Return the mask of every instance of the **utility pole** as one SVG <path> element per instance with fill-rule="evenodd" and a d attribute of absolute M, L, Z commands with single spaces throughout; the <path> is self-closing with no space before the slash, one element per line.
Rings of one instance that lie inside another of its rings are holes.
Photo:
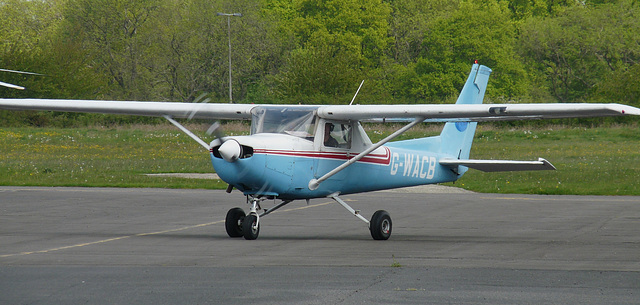
<path fill-rule="evenodd" d="M 230 17 L 242 17 L 242 13 L 222 13 L 218 12 L 217 15 L 220 16 L 226 16 L 228 20 L 228 49 L 229 53 L 228 57 L 229 61 L 229 103 L 233 103 L 232 94 L 232 77 L 231 70 L 232 72 L 231 59 L 231 49 L 230 28 Z"/>

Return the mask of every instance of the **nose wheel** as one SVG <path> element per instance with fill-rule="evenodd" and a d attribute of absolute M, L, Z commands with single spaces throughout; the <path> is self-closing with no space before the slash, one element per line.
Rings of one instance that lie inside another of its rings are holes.
<path fill-rule="evenodd" d="M 259 233 L 260 229 L 259 224 L 259 217 L 257 214 L 253 213 L 246 215 L 244 211 L 240 208 L 234 208 L 228 211 L 225 221 L 225 228 L 228 236 L 234 238 L 239 237 L 243 237 L 248 240 L 254 240 L 258 238 Z"/>
<path fill-rule="evenodd" d="M 247 240 L 254 240 L 258 238 L 259 232 L 260 231 L 259 220 L 258 215 L 254 214 L 249 214 L 251 215 L 246 216 L 242 225 L 242 229 L 244 238 Z"/>

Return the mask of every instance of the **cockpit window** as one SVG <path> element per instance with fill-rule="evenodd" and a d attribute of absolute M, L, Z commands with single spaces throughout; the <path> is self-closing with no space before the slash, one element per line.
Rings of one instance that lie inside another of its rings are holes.
<path fill-rule="evenodd" d="M 316 116 L 315 114 L 317 107 L 303 107 L 297 106 L 294 108 L 261 106 L 252 109 L 252 121 L 251 134 L 264 133 L 281 133 L 309 139 L 313 138 L 315 132 Z"/>
<path fill-rule="evenodd" d="M 351 144 L 351 125 L 342 123 L 325 122 L 324 135 L 323 143 L 325 147 L 346 148 L 350 148 Z"/>

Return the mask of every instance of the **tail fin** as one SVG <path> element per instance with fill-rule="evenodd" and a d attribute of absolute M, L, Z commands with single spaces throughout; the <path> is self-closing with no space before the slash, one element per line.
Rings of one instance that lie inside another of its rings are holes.
<path fill-rule="evenodd" d="M 441 153 L 449 155 L 455 159 L 468 159 L 472 143 L 476 128 L 477 122 L 469 122 L 461 121 L 459 122 L 447 122 L 441 134 Z M 482 104 L 485 93 L 489 76 L 492 71 L 489 67 L 474 64 L 466 82 L 457 100 L 456 104 Z"/>

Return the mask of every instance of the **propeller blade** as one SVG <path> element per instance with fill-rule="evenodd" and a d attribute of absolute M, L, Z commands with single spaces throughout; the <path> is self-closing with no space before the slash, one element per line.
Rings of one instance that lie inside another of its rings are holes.
<path fill-rule="evenodd" d="M 220 139 L 221 141 L 225 141 L 223 139 L 225 136 L 221 125 L 219 121 L 215 121 L 207 130 L 206 133 L 207 135 L 211 135 L 213 134 L 215 138 Z"/>
<path fill-rule="evenodd" d="M 211 99 L 211 98 L 202 99 L 208 94 L 204 93 L 203 93 L 195 99 L 193 103 L 197 103 L 204 104 L 208 103 Z M 196 109 L 194 109 L 190 114 L 188 117 L 189 120 L 193 119 L 193 117 L 197 114 L 198 110 Z"/>

